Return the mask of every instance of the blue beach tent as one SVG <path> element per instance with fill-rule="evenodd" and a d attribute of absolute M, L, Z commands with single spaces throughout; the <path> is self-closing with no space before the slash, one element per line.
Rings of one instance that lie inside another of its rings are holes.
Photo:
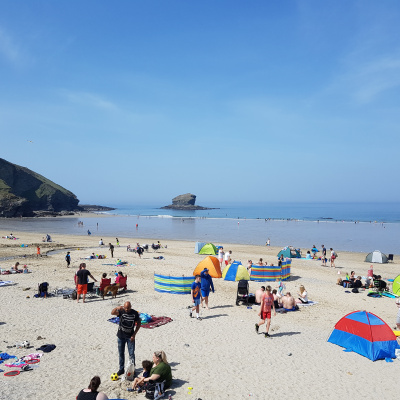
<path fill-rule="evenodd" d="M 346 315 L 336 323 L 335 327 L 328 340 L 328 342 L 338 345 L 368 358 L 373 361 L 380 359 L 391 358 L 396 358 L 395 350 L 400 348 L 395 335 L 391 328 L 379 317 L 372 313 L 364 311 L 355 311 Z"/>
<path fill-rule="evenodd" d="M 250 280 L 250 278 L 249 274 L 247 270 L 242 264 L 240 261 L 235 261 L 230 264 L 226 266 L 222 273 L 222 277 L 225 280 L 231 281 Z"/>
<path fill-rule="evenodd" d="M 206 244 L 205 242 L 196 242 L 195 245 L 195 254 L 198 254 L 200 251 Z"/>

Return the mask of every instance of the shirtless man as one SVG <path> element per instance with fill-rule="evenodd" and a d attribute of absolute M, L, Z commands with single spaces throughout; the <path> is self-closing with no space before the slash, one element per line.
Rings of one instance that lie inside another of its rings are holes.
<path fill-rule="evenodd" d="M 256 290 L 255 297 L 255 303 L 259 305 L 261 302 L 262 297 L 265 291 L 265 287 L 263 286 L 261 286 L 261 288 Z"/>
<path fill-rule="evenodd" d="M 296 302 L 290 292 L 287 292 L 285 296 L 283 296 L 281 301 L 282 301 L 283 308 L 287 311 L 294 311 L 297 309 L 296 306 Z"/>

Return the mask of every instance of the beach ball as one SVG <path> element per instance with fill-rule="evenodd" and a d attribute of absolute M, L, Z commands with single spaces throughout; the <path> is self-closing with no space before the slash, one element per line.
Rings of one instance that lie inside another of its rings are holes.
<path fill-rule="evenodd" d="M 119 377 L 117 373 L 112 373 L 111 375 L 111 379 L 112 381 L 116 381 L 120 378 Z"/>

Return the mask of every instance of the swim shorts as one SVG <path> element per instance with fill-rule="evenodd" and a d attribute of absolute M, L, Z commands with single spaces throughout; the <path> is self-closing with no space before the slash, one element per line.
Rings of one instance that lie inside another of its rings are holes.
<path fill-rule="evenodd" d="M 202 298 L 203 297 L 208 297 L 210 292 L 210 290 L 205 290 L 201 289 Z"/>
<path fill-rule="evenodd" d="M 87 292 L 87 284 L 78 284 L 77 288 L 77 292 L 78 296 L 80 294 L 86 294 Z"/>
<path fill-rule="evenodd" d="M 266 312 L 263 311 L 261 314 L 261 318 L 262 320 L 271 319 L 271 310 Z"/>

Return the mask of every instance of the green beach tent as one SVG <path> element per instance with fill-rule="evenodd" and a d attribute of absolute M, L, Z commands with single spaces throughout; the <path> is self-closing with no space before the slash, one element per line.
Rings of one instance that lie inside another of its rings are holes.
<path fill-rule="evenodd" d="M 211 243 L 206 243 L 201 249 L 198 254 L 207 255 L 215 255 L 219 252 L 218 251 L 215 245 Z"/>
<path fill-rule="evenodd" d="M 398 296 L 400 296 L 400 275 L 399 275 L 394 279 L 392 289 L 392 293 Z"/>
<path fill-rule="evenodd" d="M 282 255 L 286 258 L 301 258 L 301 256 L 299 250 L 296 249 L 291 246 L 287 246 L 281 250 L 278 254 L 277 256 L 279 257 Z"/>

